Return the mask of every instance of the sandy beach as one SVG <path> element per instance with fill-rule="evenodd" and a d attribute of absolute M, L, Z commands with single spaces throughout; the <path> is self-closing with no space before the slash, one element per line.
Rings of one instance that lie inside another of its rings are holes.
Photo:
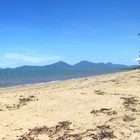
<path fill-rule="evenodd" d="M 94 77 L 83 78 L 75 80 L 70 80 L 54 83 L 50 83 L 46 84 L 0 89 L 0 140 L 108 140 L 112 139 L 117 140 L 140 140 L 140 70 L 134 70 L 130 71 Z"/>

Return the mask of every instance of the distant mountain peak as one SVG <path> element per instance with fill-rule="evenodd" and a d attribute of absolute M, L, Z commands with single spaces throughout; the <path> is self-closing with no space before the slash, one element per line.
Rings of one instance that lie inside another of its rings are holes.
<path fill-rule="evenodd" d="M 60 61 L 53 64 L 45 66 L 48 67 L 50 69 L 57 69 L 55 70 L 60 69 L 58 70 L 62 69 L 60 70 L 70 69 L 71 67 L 71 65 L 63 61 Z"/>
<path fill-rule="evenodd" d="M 50 65 L 54 66 L 52 65 L 63 66 L 71 66 L 71 65 L 63 61 L 58 61 L 60 62 L 57 62 L 53 64 Z"/>
<path fill-rule="evenodd" d="M 108 62 L 105 64 L 112 64 L 114 63 Z"/>
<path fill-rule="evenodd" d="M 53 64 L 64 64 L 69 65 L 69 64 L 63 61 L 60 61 Z"/>
<path fill-rule="evenodd" d="M 79 62 L 80 63 L 93 63 L 86 60 L 84 60 Z"/>
<path fill-rule="evenodd" d="M 94 64 L 94 63 L 84 60 L 82 61 L 81 61 L 78 63 L 74 65 L 78 65 L 89 64 Z"/>

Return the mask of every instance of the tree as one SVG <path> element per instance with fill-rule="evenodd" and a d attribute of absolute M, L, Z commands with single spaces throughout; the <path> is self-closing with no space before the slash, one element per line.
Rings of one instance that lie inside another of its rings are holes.
<path fill-rule="evenodd" d="M 138 62 L 140 66 L 140 50 L 139 52 L 139 55 Z M 140 36 L 140 33 L 138 33 L 137 36 Z"/>

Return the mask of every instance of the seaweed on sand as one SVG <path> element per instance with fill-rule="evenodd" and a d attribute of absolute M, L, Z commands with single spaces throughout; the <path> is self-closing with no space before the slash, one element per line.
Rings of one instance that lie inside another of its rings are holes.
<path fill-rule="evenodd" d="M 80 133 L 71 133 L 75 130 L 71 129 L 70 130 L 70 126 L 71 122 L 67 121 L 63 121 L 65 122 L 60 122 L 55 126 L 50 128 L 46 126 L 38 127 L 33 128 L 35 129 L 29 129 L 29 132 L 24 134 L 20 136 L 18 140 L 35 140 L 40 135 L 44 134 L 48 136 L 50 140 L 82 140 L 84 138 L 92 138 L 94 140 L 102 140 L 106 138 L 111 139 L 115 138 L 114 133 L 113 135 L 113 130 L 111 129 L 109 125 L 106 125 L 98 126 L 94 129 L 90 129 L 85 131 L 86 132 Z"/>
<path fill-rule="evenodd" d="M 109 108 L 100 108 L 102 109 L 98 110 L 93 109 L 90 113 L 94 115 L 97 115 L 101 113 L 108 115 L 116 115 L 118 113 L 116 111 L 112 110 L 112 108 L 107 109 Z"/>
<path fill-rule="evenodd" d="M 137 105 L 139 101 L 140 100 L 136 99 L 136 97 L 122 97 L 120 98 L 124 100 L 123 104 L 127 112 L 129 110 L 133 112 L 137 112 L 136 108 L 135 108 Z"/>

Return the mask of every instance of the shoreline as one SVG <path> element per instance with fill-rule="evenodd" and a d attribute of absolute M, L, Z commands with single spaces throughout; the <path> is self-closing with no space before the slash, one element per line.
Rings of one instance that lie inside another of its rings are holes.
<path fill-rule="evenodd" d="M 133 71 L 131 70 L 124 70 L 126 71 L 112 72 L 113 73 L 100 74 L 93 76 L 88 76 L 76 78 L 72 78 L 63 80 L 58 80 L 46 82 L 37 83 L 29 84 L 25 84 L 12 86 L 0 87 L 0 90 L 6 89 L 10 89 L 23 87 L 27 87 L 38 86 L 50 84 L 62 82 L 68 81 L 77 80 L 88 78 L 93 78 L 105 76 L 114 74 L 128 72 L 129 71 Z"/>

